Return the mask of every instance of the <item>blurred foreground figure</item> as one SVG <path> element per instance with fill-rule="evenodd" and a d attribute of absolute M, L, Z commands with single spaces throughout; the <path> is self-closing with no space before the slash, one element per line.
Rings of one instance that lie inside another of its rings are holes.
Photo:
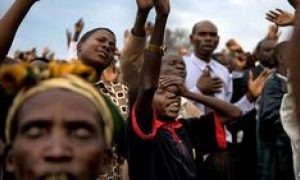
<path fill-rule="evenodd" d="M 92 81 L 96 76 L 94 70 L 78 62 L 70 65 L 55 63 L 49 64 L 48 77 L 55 77 L 51 79 L 46 78 L 44 73 L 34 73 L 27 77 L 31 67 L 23 64 L 18 64 L 3 68 L 0 72 L 0 78 L 5 89 L 9 92 L 11 86 L 15 86 L 21 89 L 16 96 L 12 105 L 9 110 L 5 125 L 5 136 L 8 149 L 6 159 L 6 170 L 11 173 L 17 180 L 29 179 L 33 180 L 37 179 L 74 180 L 96 180 L 98 175 L 101 174 L 111 153 L 111 147 L 113 136 L 113 114 L 111 111 L 111 104 L 95 89 L 93 85 L 78 77 L 70 74 L 84 75 Z M 6 81 L 9 76 L 11 81 Z M 25 73 L 18 74 L 20 71 Z M 73 67 L 72 71 L 69 70 Z"/>

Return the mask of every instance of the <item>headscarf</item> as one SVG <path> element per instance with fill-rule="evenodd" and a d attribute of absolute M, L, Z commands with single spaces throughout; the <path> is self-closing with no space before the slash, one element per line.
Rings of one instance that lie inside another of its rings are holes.
<path fill-rule="evenodd" d="M 64 89 L 76 93 L 85 97 L 90 100 L 102 116 L 101 121 L 103 121 L 104 129 L 105 143 L 106 147 L 111 147 L 114 130 L 114 123 L 116 116 L 115 107 L 112 107 L 112 103 L 105 97 L 90 83 L 74 75 L 83 75 L 86 77 L 95 77 L 95 72 L 91 69 L 77 62 L 75 62 L 70 64 L 56 63 L 49 64 L 48 69 L 42 72 L 37 72 L 26 65 L 22 64 L 12 66 L 3 67 L 0 70 L 0 80 L 5 80 L 6 82 L 1 86 L 7 84 L 8 93 L 13 86 L 21 89 L 15 97 L 6 117 L 5 130 L 5 137 L 8 144 L 12 144 L 13 124 L 14 123 L 16 114 L 18 110 L 26 100 L 35 95 L 42 92 L 53 89 Z M 94 78 L 90 79 L 94 81 Z M 12 79 L 9 81 L 6 79 Z"/>
<path fill-rule="evenodd" d="M 113 123 L 112 114 L 109 108 L 109 106 L 105 99 L 100 94 L 91 84 L 85 81 L 80 78 L 73 75 L 69 75 L 59 78 L 55 78 L 43 81 L 28 89 L 23 89 L 19 92 L 15 98 L 11 107 L 10 107 L 6 121 L 6 126 L 5 130 L 6 140 L 8 144 L 12 143 L 12 125 L 14 121 L 16 114 L 18 110 L 25 101 L 31 97 L 39 93 L 47 91 L 53 89 L 64 89 L 76 93 L 85 97 L 90 100 L 102 116 L 101 120 L 103 121 L 106 147 L 110 147 L 111 145 L 113 133 Z"/>

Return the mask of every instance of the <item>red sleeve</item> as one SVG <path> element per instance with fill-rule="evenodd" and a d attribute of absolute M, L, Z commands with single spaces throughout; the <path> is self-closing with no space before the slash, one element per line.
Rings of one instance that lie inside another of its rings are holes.
<path fill-rule="evenodd" d="M 157 130 L 155 126 L 155 123 L 156 115 L 153 110 L 153 118 L 152 122 L 153 120 L 152 132 L 149 134 L 145 134 L 140 128 L 137 122 L 136 114 L 135 110 L 136 108 L 136 104 L 134 104 L 133 107 L 131 114 L 131 118 L 133 130 L 136 134 L 139 137 L 144 140 L 150 140 L 154 139 L 155 136 L 157 132 Z"/>
<path fill-rule="evenodd" d="M 219 148 L 224 149 L 226 149 L 227 148 L 226 135 L 225 131 L 221 122 L 220 116 L 216 113 L 215 112 L 213 113 L 214 115 L 215 131 L 217 143 Z"/>

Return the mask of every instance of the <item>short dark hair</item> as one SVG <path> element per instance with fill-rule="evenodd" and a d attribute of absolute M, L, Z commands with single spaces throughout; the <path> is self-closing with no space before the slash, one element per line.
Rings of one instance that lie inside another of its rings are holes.
<path fill-rule="evenodd" d="M 253 54 L 255 57 L 256 58 L 257 58 L 257 54 L 260 52 L 261 48 L 261 47 L 263 44 L 264 43 L 269 41 L 276 42 L 275 40 L 267 39 L 262 39 L 262 40 L 258 42 L 253 52 Z"/>
<path fill-rule="evenodd" d="M 107 28 L 99 27 L 101 28 L 96 28 L 89 31 L 84 34 L 80 39 L 78 43 L 78 44 L 83 43 L 94 33 L 100 30 L 104 30 L 110 33 L 115 36 L 114 32 L 108 28 Z"/>
<path fill-rule="evenodd" d="M 196 30 L 198 26 L 203 24 L 206 23 L 207 23 L 215 27 L 217 30 L 218 32 L 218 29 L 216 25 L 212 22 L 208 20 L 202 20 L 204 21 L 200 21 L 196 23 L 195 23 L 192 29 L 192 34 L 190 35 L 194 35 L 196 32 Z"/>

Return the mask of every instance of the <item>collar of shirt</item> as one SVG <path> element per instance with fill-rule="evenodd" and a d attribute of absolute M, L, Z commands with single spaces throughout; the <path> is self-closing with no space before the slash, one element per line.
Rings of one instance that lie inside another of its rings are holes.
<path fill-rule="evenodd" d="M 194 64 L 202 71 L 204 71 L 207 65 L 209 66 L 211 71 L 214 72 L 216 68 L 216 65 L 214 60 L 212 59 L 207 63 L 203 60 L 199 58 L 193 53 L 191 56 L 191 59 L 193 63 Z"/>

